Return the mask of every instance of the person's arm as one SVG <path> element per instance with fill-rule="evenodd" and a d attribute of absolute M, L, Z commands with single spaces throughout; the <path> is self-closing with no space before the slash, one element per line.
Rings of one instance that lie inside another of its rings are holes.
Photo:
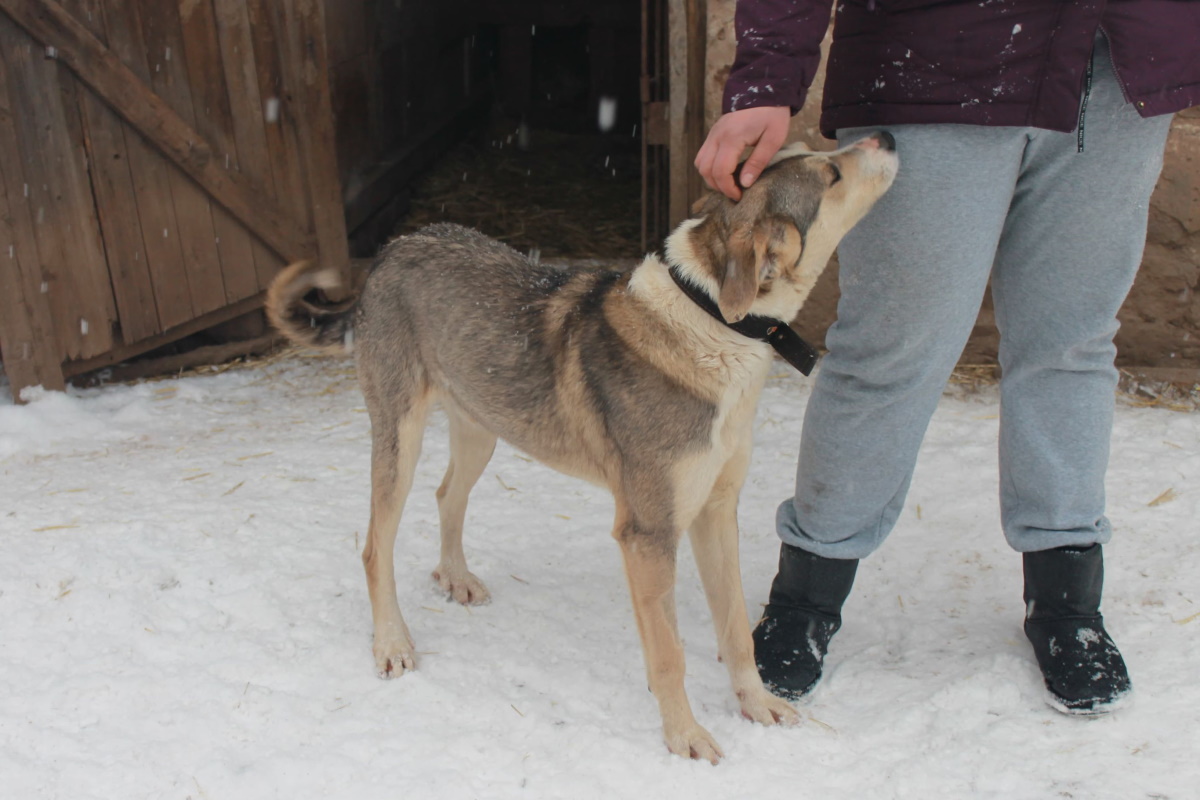
<path fill-rule="evenodd" d="M 749 187 L 786 139 L 789 117 L 802 107 L 820 62 L 820 44 L 828 27 L 833 0 L 737 0 L 735 22 L 738 41 L 736 58 L 725 87 L 723 107 L 726 113 L 714 125 L 695 160 L 696 167 L 708 185 L 735 200 L 740 199 L 741 191 L 732 177 L 741 153 L 747 146 L 755 147 L 739 175 L 742 186 Z"/>

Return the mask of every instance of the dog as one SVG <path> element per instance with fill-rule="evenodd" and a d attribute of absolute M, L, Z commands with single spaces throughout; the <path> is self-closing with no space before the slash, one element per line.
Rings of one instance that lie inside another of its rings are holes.
<path fill-rule="evenodd" d="M 317 290 L 339 289 L 338 273 L 302 261 L 283 270 L 270 286 L 265 306 L 273 325 L 295 343 L 333 351 L 351 342 L 372 428 L 370 523 L 363 558 L 373 615 L 375 664 L 380 677 L 394 677 L 416 667 L 416 650 L 396 598 L 393 552 L 401 511 L 410 490 L 429 406 L 439 400 L 449 420 L 451 462 L 438 491 L 442 555 L 432 578 L 460 604 L 487 602 L 489 590 L 467 567 L 461 543 L 467 495 L 482 473 L 499 438 L 563 472 L 610 489 L 617 505 L 612 532 L 621 549 L 651 690 L 659 705 L 669 751 L 718 763 L 723 751 L 693 715 L 684 688 L 684 656 L 676 625 L 674 598 L 677 543 L 687 530 L 714 620 L 719 650 L 744 716 L 766 725 L 797 722 L 797 711 L 765 689 L 756 668 L 738 561 L 737 501 L 750 461 L 753 415 L 774 354 L 770 345 L 728 327 L 748 316 L 793 320 L 841 238 L 889 187 L 899 166 L 891 136 L 882 132 L 837 151 L 816 154 L 796 145 L 782 149 L 737 204 L 717 193 L 703 197 L 665 242 L 665 258 L 650 254 L 633 270 L 573 270 L 541 265 L 474 230 L 441 223 L 392 240 L 381 250 L 358 296 L 337 305 L 323 300 Z M 689 293 L 710 304 L 707 312 Z"/>

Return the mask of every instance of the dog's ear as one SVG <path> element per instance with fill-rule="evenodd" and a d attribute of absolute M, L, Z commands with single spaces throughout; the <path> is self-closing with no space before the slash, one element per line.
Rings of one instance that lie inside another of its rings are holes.
<path fill-rule="evenodd" d="M 723 274 L 717 275 L 720 290 L 718 305 L 725 319 L 732 323 L 744 318 L 761 290 L 784 270 L 792 268 L 799 260 L 802 249 L 802 237 L 794 224 L 783 218 L 773 217 L 755 222 L 753 226 L 732 230 L 727 241 L 727 257 Z"/>
<path fill-rule="evenodd" d="M 723 272 L 718 270 L 717 279 L 719 286 L 718 307 L 727 322 L 734 323 L 745 317 L 758 294 L 763 269 L 767 262 L 767 238 L 759 226 L 732 230 L 727 241 L 727 256 Z"/>

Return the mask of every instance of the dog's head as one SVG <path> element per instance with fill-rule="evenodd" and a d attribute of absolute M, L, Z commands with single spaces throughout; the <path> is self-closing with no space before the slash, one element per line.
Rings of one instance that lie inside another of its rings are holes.
<path fill-rule="evenodd" d="M 792 145 L 779 151 L 755 183 L 735 203 L 719 193 L 711 193 L 695 202 L 692 219 L 682 224 L 667 241 L 667 258 L 716 290 L 714 297 L 727 322 L 736 322 L 751 312 L 789 320 L 799 309 L 843 235 L 857 223 L 892 184 L 898 165 L 893 137 L 880 132 L 834 152 L 810 152 L 801 145 Z"/>

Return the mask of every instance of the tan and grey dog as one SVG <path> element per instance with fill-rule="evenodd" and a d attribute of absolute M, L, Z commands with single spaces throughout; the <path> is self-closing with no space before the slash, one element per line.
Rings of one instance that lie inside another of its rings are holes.
<path fill-rule="evenodd" d="M 611 489 L 617 507 L 612 534 L 621 547 L 651 690 L 659 703 L 667 747 L 674 753 L 718 762 L 722 750 L 694 717 L 684 690 L 685 662 L 676 624 L 674 594 L 677 540 L 688 530 L 714 620 L 719 648 L 744 716 L 764 724 L 797 721 L 795 710 L 765 689 L 757 673 L 739 570 L 736 505 L 749 463 L 755 407 L 774 354 L 768 344 L 732 331 L 692 301 L 669 276 L 668 265 L 713 299 L 729 322 L 754 314 L 789 320 L 796 315 L 839 240 L 890 186 L 898 164 L 889 136 L 882 133 L 835 152 L 816 154 L 792 146 L 780 152 L 739 203 L 710 194 L 667 239 L 664 260 L 652 254 L 631 271 L 571 270 L 539 265 L 499 242 L 457 225 L 435 225 L 391 241 L 381 252 L 358 298 L 341 306 L 323 305 L 311 290 L 336 286 L 336 273 L 303 263 L 286 268 L 271 285 L 266 306 L 273 323 L 294 342 L 340 350 L 351 338 L 373 431 L 371 523 L 363 556 L 374 621 L 374 656 L 380 676 L 395 677 L 416 666 L 415 645 L 397 603 L 392 553 L 402 508 L 410 489 L 430 405 L 439 400 L 449 419 L 451 463 L 438 492 L 442 542 L 435 580 L 460 603 L 486 602 L 488 590 L 466 567 L 461 531 L 469 492 L 489 461 L 498 437 L 557 469 Z"/>

